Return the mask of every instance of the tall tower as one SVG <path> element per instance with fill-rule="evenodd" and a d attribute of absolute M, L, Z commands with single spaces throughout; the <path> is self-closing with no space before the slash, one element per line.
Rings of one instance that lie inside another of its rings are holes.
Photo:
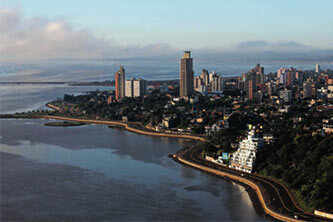
<path fill-rule="evenodd" d="M 316 73 L 320 73 L 321 69 L 320 70 L 320 66 L 317 62 L 316 67 Z"/>
<path fill-rule="evenodd" d="M 295 80 L 296 70 L 292 67 L 288 70 L 287 74 L 286 85 L 291 87 L 292 86 L 293 86 Z"/>
<path fill-rule="evenodd" d="M 203 69 L 200 76 L 205 86 L 208 86 L 209 84 L 209 74 L 207 70 L 205 69 Z"/>
<path fill-rule="evenodd" d="M 193 62 L 193 58 L 191 58 L 191 52 L 189 51 L 184 51 L 184 54 L 181 60 L 180 65 L 180 96 L 183 97 L 190 96 L 193 92 L 194 89 L 193 85 L 194 81 Z"/>
<path fill-rule="evenodd" d="M 257 91 L 256 88 L 257 90 L 256 83 L 256 73 L 254 72 L 249 72 L 249 74 L 248 72 L 246 76 L 245 87 L 246 95 L 249 100 L 253 100 L 253 96 L 256 91 Z"/>
<path fill-rule="evenodd" d="M 123 66 L 120 66 L 120 68 L 115 74 L 115 85 L 116 99 L 124 98 L 125 96 L 125 70 Z"/>

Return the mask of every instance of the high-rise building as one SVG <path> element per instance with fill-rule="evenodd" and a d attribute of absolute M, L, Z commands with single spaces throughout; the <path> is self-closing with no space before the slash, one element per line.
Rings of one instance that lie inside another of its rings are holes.
<path fill-rule="evenodd" d="M 279 93 L 280 100 L 281 98 L 284 102 L 289 103 L 291 102 L 292 98 L 292 92 L 291 90 L 283 89 L 285 90 L 280 90 Z"/>
<path fill-rule="evenodd" d="M 241 80 L 245 81 L 246 79 L 246 77 L 247 73 L 243 73 L 241 76 Z"/>
<path fill-rule="evenodd" d="M 263 84 L 265 80 L 264 71 L 264 67 L 261 67 L 260 64 L 257 64 L 255 68 L 254 69 L 255 73 L 256 71 L 256 83 L 259 84 Z"/>
<path fill-rule="evenodd" d="M 211 89 L 213 91 L 222 91 L 223 89 L 223 78 L 219 75 L 215 73 L 212 78 Z"/>
<path fill-rule="evenodd" d="M 203 85 L 203 81 L 201 77 L 200 76 L 196 76 L 194 79 L 194 89 L 197 91 L 201 91 L 198 89 L 201 89 L 201 85 Z"/>
<path fill-rule="evenodd" d="M 128 97 L 133 97 L 133 79 L 129 79 L 131 80 L 126 80 L 125 83 L 125 96 Z"/>
<path fill-rule="evenodd" d="M 189 96 L 193 93 L 194 87 L 193 88 L 194 79 L 193 62 L 193 58 L 191 58 L 191 52 L 189 51 L 185 51 L 180 63 L 180 95 L 181 97 L 185 97 Z"/>
<path fill-rule="evenodd" d="M 293 86 L 294 84 L 296 72 L 296 70 L 292 67 L 288 70 L 287 74 L 286 85 L 289 86 Z"/>
<path fill-rule="evenodd" d="M 124 98 L 125 96 L 125 70 L 123 66 L 120 66 L 120 68 L 115 74 L 115 87 L 116 99 Z"/>
<path fill-rule="evenodd" d="M 301 71 L 297 71 L 295 76 L 298 83 L 298 85 L 302 85 L 304 80 L 304 73 Z"/>
<path fill-rule="evenodd" d="M 146 93 L 146 81 L 140 78 L 138 80 L 134 80 L 133 86 L 134 88 L 134 97 L 140 97 L 145 95 Z"/>
<path fill-rule="evenodd" d="M 312 81 L 309 79 L 303 83 L 303 97 L 306 98 L 311 98 L 312 96 Z"/>
<path fill-rule="evenodd" d="M 208 81 L 210 86 L 212 86 L 213 78 L 213 77 L 216 73 L 216 71 L 214 70 L 210 73 L 209 74 L 209 80 Z"/>
<path fill-rule="evenodd" d="M 243 75 L 242 77 L 238 77 L 237 86 L 237 88 L 244 92 L 245 90 L 245 78 L 246 78 L 245 76 L 243 80 Z"/>
<path fill-rule="evenodd" d="M 283 85 L 286 85 L 286 80 L 287 74 L 285 73 L 281 73 L 279 80 L 279 83 Z"/>
<path fill-rule="evenodd" d="M 316 67 L 316 73 L 320 73 L 321 69 L 320 70 L 320 66 L 317 62 Z"/>
<path fill-rule="evenodd" d="M 263 93 L 260 91 L 258 91 L 254 93 L 253 96 L 253 100 L 258 103 L 262 102 L 263 98 Z"/>
<path fill-rule="evenodd" d="M 140 97 L 144 95 L 145 95 L 146 91 L 146 81 L 140 78 L 141 79 L 137 79 L 133 78 L 129 80 L 126 80 L 125 85 L 126 87 L 125 92 L 125 96 L 128 97 Z"/>
<path fill-rule="evenodd" d="M 245 87 L 246 95 L 248 99 L 253 100 L 253 96 L 256 91 L 257 91 L 256 82 L 256 73 L 254 72 L 249 72 L 249 74 L 248 72 L 246 76 Z"/>
<path fill-rule="evenodd" d="M 277 70 L 277 78 L 280 78 L 281 74 L 282 74 L 286 72 L 286 68 L 281 67 L 281 68 Z"/>
<path fill-rule="evenodd" d="M 273 95 L 274 91 L 273 93 L 273 82 L 271 81 L 266 83 L 265 84 L 265 90 L 268 96 L 269 96 Z"/>
<path fill-rule="evenodd" d="M 209 75 L 208 70 L 204 69 L 203 69 L 200 76 L 202 80 L 202 81 L 206 87 L 207 86 L 209 85 Z"/>

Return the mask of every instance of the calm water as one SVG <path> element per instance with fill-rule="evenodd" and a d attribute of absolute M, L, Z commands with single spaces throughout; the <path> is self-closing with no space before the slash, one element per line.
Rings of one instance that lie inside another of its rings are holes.
<path fill-rule="evenodd" d="M 248 195 L 242 187 L 177 163 L 168 158 L 167 155 L 192 142 L 186 140 L 167 138 L 149 137 L 100 125 L 91 125 L 63 128 L 43 126 L 46 120 L 0 120 L 0 149 L 1 221 L 73 221 L 146 220 L 217 221 L 226 220 L 255 221 L 264 219 L 256 214 Z M 51 86 L 45 88 L 41 87 L 29 87 L 19 89 L 26 99 L 20 101 L 18 106 L 15 99 L 10 100 L 12 104 L 6 98 L 10 95 L 19 100 L 20 96 L 14 96 L 18 89 L 6 89 L 7 94 L 1 94 L 1 112 L 14 111 L 39 106 L 46 99 L 56 99 L 60 93 L 77 93 L 85 91 L 84 87 L 79 88 Z M 2 106 L 5 99 L 6 107 Z M 0 90 L 4 91 L 1 85 Z"/>
<path fill-rule="evenodd" d="M 72 94 L 76 95 L 78 94 L 96 90 L 109 90 L 114 89 L 114 87 L 92 86 L 80 86 L 58 85 L 0 85 L 0 113 L 6 113 L 25 112 L 30 110 L 39 109 L 46 109 L 45 105 L 46 103 L 59 98 L 63 99 L 64 94 Z"/>
<path fill-rule="evenodd" d="M 133 61 L 129 60 L 123 61 L 73 61 L 51 62 L 22 64 L 4 63 L 0 63 L 0 82 L 5 81 L 83 81 L 110 80 L 114 80 L 114 73 L 118 70 L 120 65 L 124 65 L 126 72 L 126 78 L 139 77 L 149 80 L 179 79 L 179 59 L 173 57 L 173 61 Z M 261 59 L 251 59 L 251 61 L 244 60 L 231 61 L 226 59 L 218 58 L 208 60 L 204 60 L 197 59 L 194 54 L 194 67 L 195 75 L 200 75 L 202 69 L 207 69 L 211 72 L 213 70 L 224 76 L 238 76 L 246 72 L 255 67 L 256 63 L 260 63 L 265 69 L 265 73 L 275 72 L 282 67 L 294 67 L 301 70 L 314 70 L 316 62 L 306 61 L 301 62 L 299 61 L 288 60 L 283 62 L 274 62 Z M 319 62 L 322 69 L 333 69 L 333 62 Z"/>

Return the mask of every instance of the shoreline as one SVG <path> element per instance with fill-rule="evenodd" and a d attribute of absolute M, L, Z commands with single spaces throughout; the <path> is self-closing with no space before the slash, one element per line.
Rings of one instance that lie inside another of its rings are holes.
<path fill-rule="evenodd" d="M 263 193 L 265 190 L 260 189 L 260 187 L 254 182 L 239 176 L 234 175 L 223 171 L 214 169 L 210 167 L 187 160 L 179 155 L 179 150 L 174 154 L 170 154 L 169 156 L 179 163 L 198 169 L 217 176 L 226 180 L 234 182 L 244 187 L 249 195 L 254 207 L 256 211 L 259 215 L 263 212 L 264 214 L 279 220 L 286 221 L 300 221 L 303 219 L 295 219 L 282 214 L 275 211 L 269 208 L 265 201 Z M 33 119 L 50 119 L 68 121 L 72 121 L 90 124 L 99 124 L 111 126 L 118 126 L 128 131 L 144 135 L 151 136 L 166 137 L 187 139 L 200 141 L 203 142 L 208 141 L 204 138 L 199 136 L 179 134 L 162 133 L 145 131 L 146 130 L 141 130 L 131 126 L 127 123 L 123 122 L 103 120 L 99 120 L 83 119 L 67 117 L 59 116 L 42 115 L 40 116 L 34 116 Z M 56 106 L 49 103 L 45 105 L 52 109 L 58 110 L 60 109 Z M 307 215 L 319 219 L 316 215 L 306 212 Z M 305 213 L 298 205 L 295 201 L 294 203 L 296 208 L 300 210 Z M 329 218 L 318 217 L 324 220 Z M 260 206 L 260 210 L 256 209 Z M 3 117 L 6 118 L 10 118 L 12 117 Z M 288 188 L 285 189 L 289 192 Z M 15 118 L 13 114 L 12 118 Z M 255 196 L 256 198 L 252 197 Z"/>
<path fill-rule="evenodd" d="M 203 137 L 185 134 L 173 134 L 169 133 L 151 132 L 139 129 L 129 126 L 129 124 L 124 122 L 108 120 L 99 120 L 83 119 L 67 117 L 44 115 L 46 116 L 42 116 L 39 118 L 49 119 L 73 121 L 94 124 L 100 124 L 112 126 L 118 126 L 122 127 L 126 130 L 136 133 L 151 136 L 157 136 L 178 138 L 196 140 L 204 142 L 207 140 Z M 59 107 L 56 106 L 50 103 L 47 103 L 46 106 L 52 109 L 59 111 Z"/>
<path fill-rule="evenodd" d="M 194 167 L 192 168 L 198 169 L 207 173 L 215 175 L 219 177 L 236 183 L 244 187 L 247 193 L 248 193 L 256 211 L 258 211 L 258 209 L 256 209 L 256 201 L 251 198 L 251 191 L 254 193 L 259 205 L 260 205 L 260 211 L 263 211 L 264 214 L 276 219 L 283 221 L 302 221 L 289 217 L 285 216 L 281 214 L 275 212 L 268 208 L 265 202 L 262 192 L 258 186 L 253 182 L 245 179 L 241 177 L 235 176 L 231 174 L 221 171 L 216 170 L 202 165 L 200 165 L 184 159 L 175 154 L 171 157 L 175 160 L 187 166 Z"/>
<path fill-rule="evenodd" d="M 84 123 L 91 124 L 99 124 L 111 126 L 119 126 L 131 132 L 149 136 L 167 137 L 176 138 L 187 139 L 201 141 L 206 141 L 206 139 L 202 137 L 189 135 L 179 134 L 162 133 L 156 132 L 151 132 L 142 130 L 129 126 L 129 124 L 122 122 L 103 120 L 97 120 L 83 119 L 67 117 L 59 116 L 51 116 L 47 115 L 45 116 L 41 116 L 40 119 L 51 119 L 56 120 L 71 121 Z"/>

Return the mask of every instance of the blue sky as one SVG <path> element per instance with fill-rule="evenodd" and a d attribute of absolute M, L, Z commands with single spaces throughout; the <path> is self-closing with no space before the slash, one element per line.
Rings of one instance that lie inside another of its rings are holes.
<path fill-rule="evenodd" d="M 117 0 L 4 0 L 0 0 L 0 60 L 75 58 L 79 59 L 102 58 L 127 58 L 168 56 L 172 57 L 183 50 L 194 50 L 203 54 L 210 53 L 216 57 L 216 53 L 237 53 L 241 55 L 248 52 L 252 57 L 254 52 L 284 52 L 283 57 L 288 55 L 292 52 L 316 58 L 326 52 L 321 50 L 330 50 L 329 56 L 333 56 L 333 0 L 306 1 L 294 0 L 281 0 L 277 1 L 261 0 L 235 0 L 231 1 L 215 0 Z"/>
<path fill-rule="evenodd" d="M 194 48 L 211 47 L 227 48 L 245 41 L 263 40 L 271 42 L 281 42 L 294 41 L 307 45 L 323 48 L 333 48 L 333 0 L 305 1 L 294 0 L 290 1 L 244 0 L 232 1 L 212 0 L 202 1 L 150 0 L 121 0 L 117 1 L 107 0 L 84 1 L 74 0 L 58 0 L 54 1 L 36 0 L 2 0 L 2 6 L 19 6 L 25 17 L 46 17 L 50 19 L 62 18 L 69 22 L 74 28 L 86 28 L 92 31 L 95 36 L 110 39 L 120 45 L 145 45 L 159 43 L 167 43 L 176 48 L 183 47 Z"/>

